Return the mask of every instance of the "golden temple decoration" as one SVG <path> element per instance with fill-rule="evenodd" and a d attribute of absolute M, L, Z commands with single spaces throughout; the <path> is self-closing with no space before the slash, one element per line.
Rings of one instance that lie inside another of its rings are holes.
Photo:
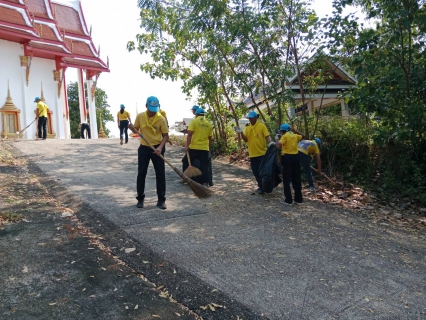
<path fill-rule="evenodd" d="M 20 56 L 20 63 L 22 67 L 26 67 L 26 84 L 28 87 L 29 81 L 30 72 L 32 57 L 32 53 L 28 56 Z"/>
<path fill-rule="evenodd" d="M 54 77 L 54 81 L 58 81 L 57 85 L 58 93 L 58 98 L 60 98 L 60 96 L 62 88 L 62 84 L 65 76 L 65 72 L 66 68 L 63 69 L 59 70 L 53 70 Z M 62 76 L 61 74 L 61 70 L 62 70 Z"/>
<path fill-rule="evenodd" d="M 28 65 L 28 58 L 30 57 L 26 56 L 20 56 L 20 60 L 21 66 L 23 66 L 27 67 Z"/>
<path fill-rule="evenodd" d="M 53 70 L 54 77 L 54 81 L 59 81 L 60 79 L 60 69 L 59 71 L 57 70 Z"/>
<path fill-rule="evenodd" d="M 20 130 L 20 111 L 14 104 L 11 97 L 10 93 L 9 82 L 8 83 L 7 96 L 6 101 L 2 108 L 0 108 L 2 127 L 3 129 L 0 136 L 4 139 L 7 138 L 16 138 L 17 134 Z M 22 137 L 22 133 L 21 135 L 20 137 Z"/>
<path fill-rule="evenodd" d="M 99 129 L 98 138 L 108 138 L 108 135 L 107 137 L 104 131 L 103 126 L 102 116 L 100 116 L 99 119 Z"/>

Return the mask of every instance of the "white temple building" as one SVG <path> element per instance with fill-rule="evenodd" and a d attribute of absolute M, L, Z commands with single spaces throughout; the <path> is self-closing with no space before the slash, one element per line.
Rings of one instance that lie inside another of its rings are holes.
<path fill-rule="evenodd" d="M 68 103 L 66 88 L 65 71 L 69 68 L 75 68 L 78 75 L 80 110 L 80 122 L 87 122 L 87 114 L 96 115 L 96 109 L 94 95 L 96 88 L 96 81 L 102 72 L 109 72 L 109 66 L 100 59 L 99 51 L 95 48 L 91 36 L 91 31 L 87 27 L 81 5 L 80 0 L 0 0 L 0 134 L 3 139 L 22 138 L 31 139 L 36 136 L 37 124 L 31 125 L 36 116 L 34 98 L 39 97 L 46 102 L 50 110 L 48 117 L 48 138 L 70 139 L 70 125 Z M 92 138 L 98 138 L 97 123 L 96 116 L 90 116 L 90 122 Z M 84 88 L 84 81 L 87 85 L 87 94 L 88 108 L 86 108 L 86 94 Z M 19 131 L 25 131 L 18 135 Z"/>

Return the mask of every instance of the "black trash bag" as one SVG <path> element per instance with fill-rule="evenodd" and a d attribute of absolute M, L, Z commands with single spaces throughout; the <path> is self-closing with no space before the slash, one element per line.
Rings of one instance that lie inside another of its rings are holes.
<path fill-rule="evenodd" d="M 277 149 L 275 145 L 269 146 L 261 163 L 259 171 L 260 178 L 262 179 L 262 188 L 265 193 L 271 193 L 273 189 L 279 185 L 282 181 L 279 175 L 281 172 L 281 166 L 277 160 Z"/>

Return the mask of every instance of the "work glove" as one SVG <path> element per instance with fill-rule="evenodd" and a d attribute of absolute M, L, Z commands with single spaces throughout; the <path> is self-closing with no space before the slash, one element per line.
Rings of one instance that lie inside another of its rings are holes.
<path fill-rule="evenodd" d="M 235 131 L 238 133 L 242 133 L 242 129 L 238 126 L 236 128 L 235 126 Z"/>
<path fill-rule="evenodd" d="M 273 145 L 275 146 L 275 142 L 271 141 L 268 145 L 269 148 L 272 144 Z"/>

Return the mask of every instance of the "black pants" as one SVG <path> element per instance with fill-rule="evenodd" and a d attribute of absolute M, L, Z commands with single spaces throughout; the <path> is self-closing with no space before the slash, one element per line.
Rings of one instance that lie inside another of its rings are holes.
<path fill-rule="evenodd" d="M 87 131 L 88 139 L 91 139 L 91 134 L 90 125 L 86 123 L 83 123 L 81 126 L 81 138 L 84 139 L 85 139 L 85 130 Z"/>
<path fill-rule="evenodd" d="M 202 181 L 203 185 L 205 183 L 209 184 L 209 151 L 205 150 L 201 150 L 189 149 L 189 155 L 191 160 L 191 164 L 194 165 L 198 158 L 198 160 L 200 164 L 200 169 L 203 174 L 202 175 Z M 186 154 L 182 160 L 183 166 L 186 169 L 189 165 L 188 160 Z"/>
<path fill-rule="evenodd" d="M 301 181 L 300 162 L 298 154 L 286 154 L 281 156 L 281 162 L 283 169 L 284 190 L 285 202 L 290 204 L 293 202 L 291 189 L 290 186 L 290 182 L 292 182 L 292 185 L 295 192 L 294 201 L 300 203 L 303 201 L 301 189 Z"/>
<path fill-rule="evenodd" d="M 47 117 L 41 116 L 38 119 L 38 138 L 41 138 L 46 139 L 47 137 Z"/>
<path fill-rule="evenodd" d="M 158 201 L 165 202 L 166 200 L 165 196 L 166 190 L 165 167 L 165 162 L 157 155 L 154 152 L 150 147 L 146 146 L 140 145 L 138 151 L 138 165 L 137 188 L 137 197 L 138 201 L 143 201 L 145 197 L 144 188 L 145 190 L 145 182 L 148 168 L 150 160 L 152 161 L 154 168 L 156 176 L 156 186 Z M 165 149 L 164 147 L 161 153 L 164 156 Z M 159 146 L 154 146 L 156 149 Z"/>
<path fill-rule="evenodd" d="M 259 175 L 259 171 L 261 163 L 264 157 L 265 156 L 261 156 L 257 157 L 254 157 L 250 158 L 250 162 L 252 171 L 255 177 L 259 188 L 262 188 L 262 180 Z"/>
<path fill-rule="evenodd" d="M 125 135 L 125 143 L 129 142 L 128 141 L 128 129 L 129 121 L 127 120 L 120 120 L 120 139 L 123 139 L 123 131 Z"/>
<path fill-rule="evenodd" d="M 305 174 L 309 185 L 309 187 L 313 188 L 314 186 L 311 168 L 310 166 L 311 158 L 310 156 L 305 154 L 305 153 L 299 151 L 299 155 L 300 161 L 301 164 L 304 169 Z"/>

